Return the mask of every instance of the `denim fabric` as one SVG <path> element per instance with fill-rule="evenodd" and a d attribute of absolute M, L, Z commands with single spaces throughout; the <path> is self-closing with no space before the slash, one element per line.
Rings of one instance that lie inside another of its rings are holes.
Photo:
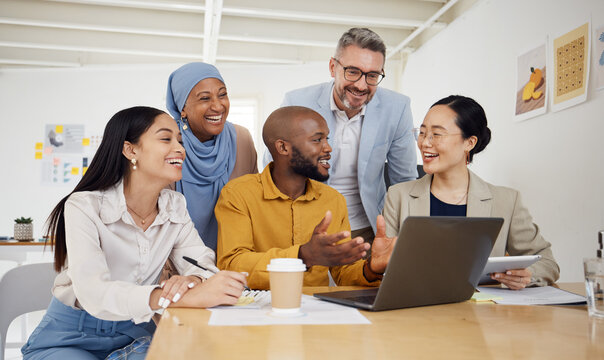
<path fill-rule="evenodd" d="M 111 352 L 125 347 L 140 338 L 152 336 L 156 325 L 152 322 L 140 324 L 135 324 L 131 321 L 107 321 L 96 318 L 84 311 L 65 305 L 55 298 L 53 298 L 42 320 L 21 350 L 24 360 L 51 359 L 65 360 L 88 359 L 105 359 Z M 140 359 L 145 358 L 143 353 Z"/>
<path fill-rule="evenodd" d="M 137 339 L 129 345 L 121 349 L 116 350 L 107 356 L 105 360 L 143 360 L 145 357 L 149 347 L 151 343 L 152 337 L 146 336 Z"/>

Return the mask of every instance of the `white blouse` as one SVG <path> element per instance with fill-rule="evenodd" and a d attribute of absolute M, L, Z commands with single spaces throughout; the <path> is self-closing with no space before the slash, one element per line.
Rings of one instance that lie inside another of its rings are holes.
<path fill-rule="evenodd" d="M 183 260 L 184 255 L 194 258 L 204 267 L 217 271 L 214 252 L 205 246 L 187 212 L 185 199 L 182 194 L 166 189 L 161 191 L 158 201 L 159 213 L 150 227 L 145 231 L 138 227 L 127 210 L 122 182 L 104 191 L 78 192 L 71 195 L 65 204 L 65 222 L 67 257 L 64 269 L 56 277 L 52 294 L 65 305 L 83 309 L 95 317 L 110 321 L 132 320 L 136 323 L 148 322 L 154 313 L 149 304 L 150 293 L 157 287 L 160 274 L 168 256 L 172 261 L 181 275 L 198 275 L 207 279 L 212 273 L 204 271 Z"/>

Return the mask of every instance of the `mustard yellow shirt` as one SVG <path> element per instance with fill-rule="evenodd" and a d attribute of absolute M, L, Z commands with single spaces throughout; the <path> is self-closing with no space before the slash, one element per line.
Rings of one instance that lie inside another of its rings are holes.
<path fill-rule="evenodd" d="M 215 209 L 218 224 L 217 265 L 221 269 L 249 273 L 248 284 L 251 289 L 269 289 L 269 275 L 266 267 L 272 258 L 297 258 L 300 246 L 310 240 L 314 229 L 324 217 L 327 210 L 332 211 L 332 219 L 327 234 L 350 230 L 345 198 L 334 189 L 322 183 L 308 179 L 305 194 L 293 200 L 279 191 L 272 179 L 269 164 L 261 174 L 249 174 L 230 181 L 223 188 Z M 329 268 L 337 285 L 379 285 L 379 281 L 369 283 L 363 275 L 364 259 L 351 264 Z M 317 286 L 328 285 L 328 268 L 324 266 L 312 266 L 304 275 L 304 286 Z M 350 241 L 349 237 L 341 241 Z"/>

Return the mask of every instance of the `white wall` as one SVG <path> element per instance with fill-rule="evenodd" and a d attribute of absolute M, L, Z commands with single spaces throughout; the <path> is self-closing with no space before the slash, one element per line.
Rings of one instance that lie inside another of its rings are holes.
<path fill-rule="evenodd" d="M 595 254 L 596 231 L 604 228 L 604 152 L 599 147 L 604 135 L 604 91 L 596 92 L 591 81 L 587 102 L 556 113 L 551 113 L 519 123 L 513 122 L 516 54 L 542 38 L 569 29 L 591 15 L 594 27 L 604 23 L 604 2 L 600 0 L 553 1 L 541 0 L 483 0 L 409 57 L 402 81 L 403 92 L 411 97 L 416 124 L 420 123 L 430 104 L 452 92 L 473 97 L 485 107 L 494 138 L 485 152 L 477 156 L 471 168 L 488 181 L 520 190 L 527 205 L 547 240 L 552 241 L 554 253 L 562 268 L 561 281 L 578 281 L 582 279 L 581 258 Z M 48 123 L 85 124 L 88 134 L 101 134 L 107 120 L 118 110 L 135 105 L 147 105 L 164 108 L 166 79 L 177 66 L 144 66 L 41 70 L 6 70 L 0 72 L 0 109 L 3 139 L 0 143 L 0 152 L 3 166 L 0 183 L 0 235 L 13 235 L 13 218 L 31 215 L 35 221 L 35 237 L 42 236 L 42 224 L 55 203 L 70 191 L 70 187 L 40 186 L 40 162 L 34 159 L 34 143 L 43 140 L 44 125 Z M 259 118 L 263 119 L 279 105 L 285 92 L 295 88 L 329 80 L 327 60 L 323 63 L 288 66 L 219 66 L 233 98 L 253 97 L 259 100 Z M 381 86 L 395 89 L 399 86 L 398 64 L 392 64 L 385 70 L 388 75 Z"/>
<path fill-rule="evenodd" d="M 41 161 L 34 159 L 34 143 L 44 141 L 44 124 L 85 124 L 87 135 L 102 135 L 105 124 L 113 114 L 121 109 L 137 105 L 145 105 L 165 109 L 165 98 L 167 77 L 180 65 L 149 66 L 93 67 L 73 69 L 0 70 L 0 109 L 3 139 L 0 143 L 0 151 L 2 162 L 0 181 L 0 235 L 13 236 L 13 219 L 22 216 L 34 218 L 34 237 L 42 237 L 43 224 L 55 204 L 72 190 L 73 186 L 41 186 Z M 314 63 L 294 66 L 260 65 L 251 66 L 233 65 L 219 66 L 228 88 L 230 98 L 256 98 L 259 104 L 258 118 L 263 122 L 270 113 L 279 106 L 286 91 L 329 80 L 328 59 L 323 63 Z M 397 70 L 401 64 L 395 62 L 385 70 L 391 75 L 384 80 L 384 86 L 394 88 L 400 77 Z M 255 138 L 261 142 L 260 133 Z M 257 149 L 263 146 L 257 142 Z"/>
<path fill-rule="evenodd" d="M 594 84 L 595 74 L 591 74 L 587 102 L 553 114 L 548 108 L 547 114 L 519 123 L 512 121 L 515 99 L 517 55 L 551 35 L 556 36 L 581 24 L 591 16 L 593 28 L 604 25 L 604 1 L 596 0 L 554 1 L 542 0 L 483 0 L 409 57 L 402 81 L 402 91 L 411 96 L 415 123 L 420 124 L 429 106 L 437 100 L 450 94 L 460 94 L 473 97 L 485 108 L 493 137 L 485 152 L 477 155 L 471 169 L 489 182 L 518 189 L 545 238 L 552 243 L 554 255 L 561 267 L 561 281 L 582 281 L 582 258 L 595 255 L 597 231 L 604 229 L 604 152 L 601 145 L 604 141 L 604 91 L 596 92 Z"/>

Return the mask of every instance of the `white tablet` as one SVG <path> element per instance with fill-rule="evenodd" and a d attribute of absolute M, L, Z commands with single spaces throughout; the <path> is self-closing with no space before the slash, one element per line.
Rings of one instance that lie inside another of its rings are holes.
<path fill-rule="evenodd" d="M 513 256 L 493 257 L 489 257 L 481 276 L 479 284 L 492 283 L 496 282 L 490 278 L 490 274 L 496 272 L 504 272 L 508 270 L 521 269 L 526 268 L 541 259 L 541 255 L 527 255 L 523 256 Z"/>

